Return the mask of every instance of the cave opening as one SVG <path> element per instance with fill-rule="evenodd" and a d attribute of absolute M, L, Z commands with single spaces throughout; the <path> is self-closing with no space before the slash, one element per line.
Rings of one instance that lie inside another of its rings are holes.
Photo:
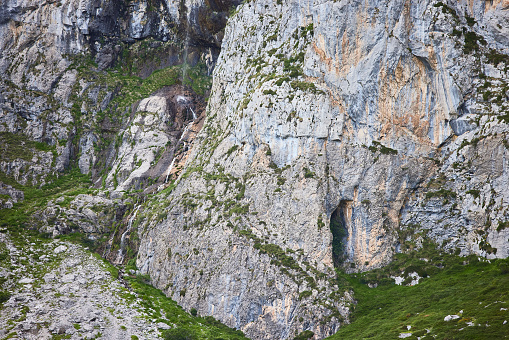
<path fill-rule="evenodd" d="M 332 236 L 332 254 L 334 267 L 339 268 L 343 263 L 346 258 L 346 245 L 348 234 L 347 224 L 347 220 L 349 215 L 348 211 L 349 211 L 350 206 L 348 201 L 342 200 L 339 205 L 334 211 L 331 215 L 330 222 L 330 229 Z"/>

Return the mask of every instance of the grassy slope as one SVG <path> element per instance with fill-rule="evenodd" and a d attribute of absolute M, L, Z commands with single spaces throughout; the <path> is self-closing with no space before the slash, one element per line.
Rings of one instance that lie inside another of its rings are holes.
<path fill-rule="evenodd" d="M 444 268 L 438 270 L 414 286 L 398 286 L 394 284 L 383 284 L 375 288 L 369 288 L 366 283 L 372 282 L 375 277 L 385 282 L 383 273 L 388 274 L 392 271 L 403 268 L 406 261 L 413 268 L 430 270 L 433 265 L 433 257 L 420 268 L 414 264 L 418 261 L 419 253 L 415 252 L 409 255 L 401 254 L 388 268 L 360 275 L 340 275 L 353 287 L 358 304 L 354 308 L 351 324 L 344 327 L 329 339 L 396 339 L 403 333 L 413 333 L 406 339 L 481 339 L 500 339 L 509 338 L 509 260 L 480 261 L 474 256 L 464 258 L 452 255 L 441 255 L 439 262 Z M 455 320 L 444 321 L 444 317 L 455 314 L 461 317 Z M 474 324 L 469 327 L 467 323 Z"/>

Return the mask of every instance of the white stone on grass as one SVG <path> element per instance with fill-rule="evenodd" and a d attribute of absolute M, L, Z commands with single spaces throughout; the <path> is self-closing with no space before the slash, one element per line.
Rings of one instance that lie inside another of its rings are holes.
<path fill-rule="evenodd" d="M 461 318 L 457 315 L 446 315 L 448 316 L 444 317 L 444 321 L 449 321 Z"/>

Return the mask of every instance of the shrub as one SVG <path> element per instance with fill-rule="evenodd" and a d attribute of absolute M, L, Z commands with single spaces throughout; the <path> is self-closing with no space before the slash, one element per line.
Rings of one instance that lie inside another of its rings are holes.
<path fill-rule="evenodd" d="M 309 169 L 308 168 L 304 168 L 305 174 L 304 172 L 304 177 L 307 178 L 313 178 L 315 175 L 315 173 Z"/>
<path fill-rule="evenodd" d="M 304 291 L 300 293 L 299 296 L 299 300 L 301 300 L 305 298 L 309 297 L 313 294 L 312 293 L 311 291 Z"/>
<path fill-rule="evenodd" d="M 0 304 L 2 304 L 2 303 L 7 301 L 11 297 L 10 293 L 2 291 L 0 291 Z"/>
<path fill-rule="evenodd" d="M 509 221 L 501 222 L 500 220 L 497 228 L 498 233 L 499 232 L 507 228 L 509 228 Z"/>
<path fill-rule="evenodd" d="M 466 194 L 470 194 L 471 195 L 475 198 L 479 198 L 480 194 L 480 191 L 475 189 L 471 189 L 471 190 L 466 191 Z"/>
<path fill-rule="evenodd" d="M 457 194 L 454 192 L 450 190 L 444 189 L 443 188 L 437 191 L 431 191 L 426 193 L 426 199 L 437 197 L 448 198 L 448 197 L 452 198 L 456 198 Z"/>
<path fill-rule="evenodd" d="M 312 331 L 308 330 L 302 332 L 293 339 L 296 340 L 306 340 L 311 338 L 315 335 L 314 334 Z"/>

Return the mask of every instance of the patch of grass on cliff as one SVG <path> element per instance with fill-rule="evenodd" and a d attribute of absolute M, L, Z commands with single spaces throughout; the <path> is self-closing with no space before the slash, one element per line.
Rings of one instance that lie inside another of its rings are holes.
<path fill-rule="evenodd" d="M 36 210 L 44 208 L 50 199 L 54 199 L 64 194 L 67 196 L 75 196 L 79 194 L 84 194 L 93 193 L 94 189 L 90 189 L 91 184 L 90 176 L 81 174 L 79 169 L 72 169 L 56 178 L 47 177 L 48 183 L 39 187 L 28 185 L 22 185 L 15 182 L 9 182 L 13 187 L 24 192 L 24 200 L 14 204 L 13 209 L 0 209 L 0 226 L 12 228 L 25 227 L 29 227 L 30 217 Z"/>
<path fill-rule="evenodd" d="M 435 259 L 427 258 L 429 262 L 419 260 L 421 256 L 427 256 L 416 252 L 409 254 L 398 254 L 395 261 L 385 269 L 380 269 L 362 274 L 353 275 L 339 274 L 340 278 L 352 286 L 357 303 L 354 307 L 350 324 L 343 327 L 329 339 L 397 339 L 403 332 L 410 339 L 503 339 L 509 336 L 509 323 L 503 323 L 509 316 L 509 259 L 490 260 L 479 259 L 475 256 L 463 257 L 442 254 L 435 252 Z M 421 279 L 420 283 L 414 286 L 399 286 L 389 282 L 388 275 L 391 271 L 401 272 L 418 270 L 427 268 L 428 278 Z M 378 288 L 369 288 L 367 282 L 374 283 L 378 277 Z M 459 315 L 455 320 L 444 321 L 446 315 Z"/>
<path fill-rule="evenodd" d="M 456 198 L 457 196 L 457 194 L 451 190 L 445 189 L 441 189 L 437 191 L 430 191 L 426 193 L 426 199 L 435 198 L 435 197 L 448 198 Z"/>
<path fill-rule="evenodd" d="M 135 277 L 126 277 L 129 285 L 142 301 L 145 312 L 157 323 L 161 322 L 170 325 L 175 325 L 176 327 L 170 330 L 166 330 L 162 332 L 163 338 L 168 340 L 179 339 L 201 340 L 204 339 L 222 339 L 226 340 L 243 339 L 247 339 L 241 331 L 230 328 L 210 316 L 202 317 L 189 314 L 173 300 L 165 296 L 162 291 L 148 284 L 148 279 L 145 275 Z M 128 294 L 128 297 L 135 298 Z"/>
<path fill-rule="evenodd" d="M 41 151 L 46 152 L 51 151 L 55 157 L 56 153 L 56 147 L 40 142 L 29 140 L 27 136 L 23 134 L 16 134 L 9 132 L 0 132 L 0 152 L 2 155 L 2 159 L 11 161 L 17 159 L 21 159 L 29 161 L 31 160 L 34 154 L 34 151 Z"/>
<path fill-rule="evenodd" d="M 103 73 L 97 72 L 91 68 L 83 67 L 79 67 L 80 73 L 80 77 L 87 79 L 93 79 L 97 85 L 107 85 L 110 90 L 116 89 L 117 93 L 109 105 L 110 108 L 116 107 L 121 112 L 128 108 L 137 101 L 148 97 L 156 91 L 164 87 L 182 83 L 190 87 L 199 95 L 204 96 L 208 94 L 212 84 L 212 78 L 207 72 L 207 68 L 204 63 L 199 63 L 193 67 L 186 65 L 171 66 L 154 71 L 146 79 L 133 75 L 127 75 L 111 69 Z M 186 78 L 182 81 L 183 72 L 182 68 L 186 66 Z"/>
<path fill-rule="evenodd" d="M 369 150 L 374 153 L 378 151 L 380 151 L 381 154 L 388 155 L 392 154 L 393 155 L 397 154 L 398 152 L 397 150 L 384 146 L 384 145 L 377 141 L 373 141 L 371 146 L 368 147 Z"/>

